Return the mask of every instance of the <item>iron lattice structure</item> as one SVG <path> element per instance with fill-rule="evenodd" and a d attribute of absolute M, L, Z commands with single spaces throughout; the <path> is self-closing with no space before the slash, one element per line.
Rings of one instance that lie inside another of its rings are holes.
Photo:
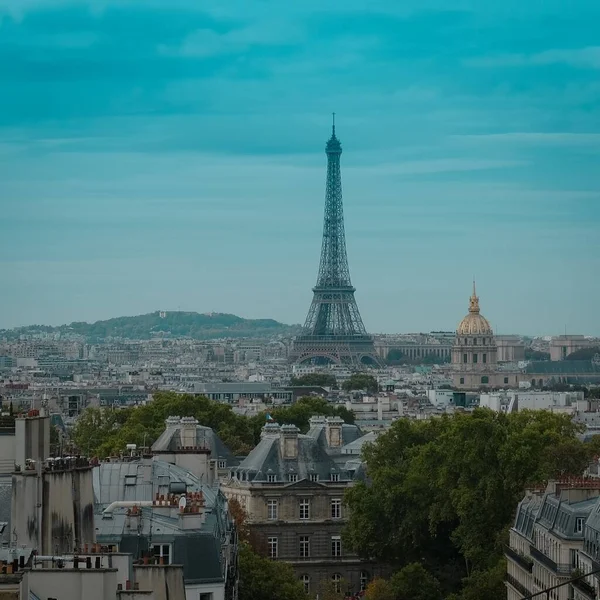
<path fill-rule="evenodd" d="M 374 350 L 373 339 L 367 334 L 354 297 L 355 289 L 352 285 L 349 271 L 346 248 L 344 227 L 340 159 L 342 152 L 340 141 L 336 138 L 334 121 L 331 137 L 326 145 L 327 167 L 326 192 L 322 247 L 319 270 L 316 285 L 313 289 L 314 296 L 304 326 L 304 333 L 295 339 L 291 357 L 292 362 L 305 362 L 315 359 L 321 359 L 340 364 L 350 364 L 357 365 L 365 362 L 378 363 Z"/>

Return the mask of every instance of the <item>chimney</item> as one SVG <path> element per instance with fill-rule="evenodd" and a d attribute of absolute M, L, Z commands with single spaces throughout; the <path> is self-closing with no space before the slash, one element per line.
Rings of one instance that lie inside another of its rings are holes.
<path fill-rule="evenodd" d="M 193 417 L 184 417 L 180 419 L 181 427 L 180 431 L 181 441 L 181 446 L 185 448 L 197 447 L 197 429 L 198 421 Z"/>
<path fill-rule="evenodd" d="M 281 452 L 284 459 L 293 459 L 298 457 L 298 440 L 299 430 L 295 425 L 285 424 L 280 427 L 280 442 Z"/>
<path fill-rule="evenodd" d="M 165 421 L 167 431 L 168 430 L 176 429 L 180 422 L 180 417 L 178 416 L 169 416 Z"/>
<path fill-rule="evenodd" d="M 326 433 L 327 443 L 330 448 L 340 448 L 343 444 L 342 433 L 342 429 L 344 422 L 340 417 L 328 417 L 326 420 Z"/>
<path fill-rule="evenodd" d="M 263 427 L 261 431 L 261 436 L 260 434 L 261 439 L 268 436 L 279 436 L 281 428 L 279 424 L 275 422 L 267 422 Z"/>

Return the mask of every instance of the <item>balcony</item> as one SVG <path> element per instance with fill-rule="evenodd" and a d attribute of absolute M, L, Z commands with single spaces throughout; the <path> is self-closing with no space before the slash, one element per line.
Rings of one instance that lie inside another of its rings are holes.
<path fill-rule="evenodd" d="M 597 596 L 596 592 L 593 586 L 588 583 L 584 579 L 580 579 L 571 582 L 572 587 L 587 598 L 591 600 L 596 600 Z"/>
<path fill-rule="evenodd" d="M 525 570 L 531 573 L 533 566 L 533 560 L 532 558 L 519 553 L 515 550 L 510 547 L 511 546 L 506 545 L 504 549 L 506 556 L 515 562 Z"/>
<path fill-rule="evenodd" d="M 570 576 L 573 568 L 569 563 L 557 563 L 532 545 L 531 544 L 530 549 L 531 557 L 558 576 Z"/>
<path fill-rule="evenodd" d="M 512 576 L 507 573 L 505 576 L 505 582 L 509 584 L 518 591 L 520 595 L 525 597 L 531 595 L 531 591 Z"/>

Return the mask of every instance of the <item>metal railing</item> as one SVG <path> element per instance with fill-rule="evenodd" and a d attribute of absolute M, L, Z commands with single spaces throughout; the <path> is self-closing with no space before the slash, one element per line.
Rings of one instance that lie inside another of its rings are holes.
<path fill-rule="evenodd" d="M 513 576 L 507 573 L 505 575 L 505 581 L 518 591 L 522 595 L 528 595 L 532 593 L 526 586 L 521 583 Z"/>
<path fill-rule="evenodd" d="M 530 557 L 521 554 L 514 549 L 507 545 L 504 548 L 506 556 L 521 566 L 521 567 L 529 572 L 532 572 L 533 566 L 533 559 Z"/>
<path fill-rule="evenodd" d="M 558 563 L 556 562 L 534 546 L 530 545 L 530 551 L 531 555 L 534 559 L 559 576 L 569 576 L 574 569 L 574 567 L 567 563 Z"/>

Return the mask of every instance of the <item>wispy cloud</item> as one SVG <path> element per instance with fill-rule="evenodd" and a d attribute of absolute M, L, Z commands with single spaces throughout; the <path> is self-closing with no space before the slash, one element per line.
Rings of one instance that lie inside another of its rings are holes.
<path fill-rule="evenodd" d="M 469 59 L 464 62 L 469 66 L 478 67 L 512 67 L 535 66 L 558 64 L 563 64 L 578 68 L 587 69 L 600 69 L 600 46 L 589 46 L 589 47 L 569 49 L 553 49 L 531 54 L 508 54 L 492 56 L 485 56 Z"/>

